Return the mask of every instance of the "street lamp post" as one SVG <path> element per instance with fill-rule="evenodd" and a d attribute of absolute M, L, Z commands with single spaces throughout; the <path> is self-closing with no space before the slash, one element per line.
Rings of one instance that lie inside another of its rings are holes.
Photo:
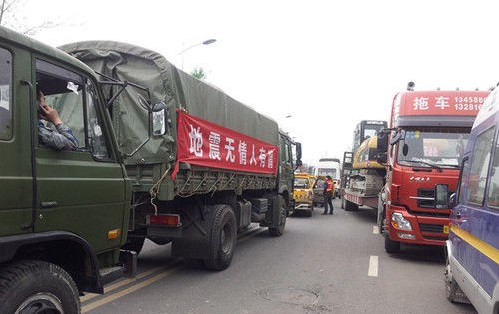
<path fill-rule="evenodd" d="M 202 42 L 194 44 L 184 49 L 178 54 L 182 56 L 182 61 L 181 65 L 182 71 L 184 68 L 184 53 L 188 50 L 197 46 L 204 45 L 208 45 L 213 43 L 216 42 L 216 39 L 209 39 Z"/>

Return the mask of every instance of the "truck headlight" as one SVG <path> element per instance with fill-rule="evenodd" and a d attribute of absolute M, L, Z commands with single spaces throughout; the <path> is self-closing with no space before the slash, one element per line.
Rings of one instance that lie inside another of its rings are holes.
<path fill-rule="evenodd" d="M 402 214 L 397 212 L 394 212 L 391 218 L 392 224 L 394 227 L 399 229 L 411 231 L 412 229 L 410 222 L 404 218 Z"/>

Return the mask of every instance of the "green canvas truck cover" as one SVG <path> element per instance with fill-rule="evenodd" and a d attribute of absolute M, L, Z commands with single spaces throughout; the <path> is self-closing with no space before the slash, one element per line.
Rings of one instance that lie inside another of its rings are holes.
<path fill-rule="evenodd" d="M 275 121 L 257 112 L 250 107 L 241 103 L 227 95 L 221 90 L 178 69 L 160 54 L 153 51 L 129 44 L 109 41 L 88 41 L 69 44 L 59 48 L 78 58 L 96 71 L 112 78 L 137 84 L 148 88 L 150 93 L 150 99 L 152 103 L 164 102 L 168 107 L 172 121 L 170 132 L 165 136 L 153 138 L 131 158 L 125 160 L 129 164 L 147 164 L 162 163 L 173 159 L 176 153 L 176 117 L 175 110 L 179 108 L 185 109 L 189 114 L 266 142 L 273 145 L 278 145 L 278 126 Z M 122 149 L 126 152 L 130 152 L 140 145 L 147 136 L 148 132 L 148 118 L 147 111 L 139 105 L 139 94 L 147 97 L 147 93 L 136 88 L 128 88 L 117 97 L 112 110 L 113 121 L 118 140 Z M 118 90 L 117 87 L 104 87 L 105 96 L 109 97 Z"/>

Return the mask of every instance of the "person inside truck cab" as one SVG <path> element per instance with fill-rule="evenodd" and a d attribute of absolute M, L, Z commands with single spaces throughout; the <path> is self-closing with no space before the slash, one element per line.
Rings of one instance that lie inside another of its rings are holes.
<path fill-rule="evenodd" d="M 78 147 L 78 141 L 69 127 L 65 126 L 59 116 L 58 111 L 52 108 L 45 103 L 45 97 L 42 91 L 38 89 L 37 93 L 38 107 L 38 112 L 39 118 L 51 122 L 55 127 L 55 129 L 49 128 L 40 120 L 38 124 L 38 134 L 39 142 L 43 145 L 58 150 L 76 150 Z"/>

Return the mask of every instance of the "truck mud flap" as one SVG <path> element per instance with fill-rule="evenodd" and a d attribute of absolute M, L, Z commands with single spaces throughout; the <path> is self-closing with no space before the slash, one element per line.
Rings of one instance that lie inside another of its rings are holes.
<path fill-rule="evenodd" d="M 187 258 L 203 258 L 207 256 L 209 252 L 208 244 L 211 225 L 214 213 L 214 206 L 210 206 L 202 206 L 201 210 L 198 208 L 193 208 L 184 212 L 184 224 L 182 228 L 180 237 L 174 238 L 172 242 L 172 255 Z"/>

